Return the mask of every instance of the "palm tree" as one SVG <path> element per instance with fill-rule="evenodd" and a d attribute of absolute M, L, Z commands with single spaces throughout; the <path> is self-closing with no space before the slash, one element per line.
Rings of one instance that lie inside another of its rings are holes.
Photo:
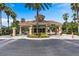
<path fill-rule="evenodd" d="M 15 31 L 16 27 L 16 13 L 12 11 L 11 14 L 11 16 L 13 20 L 12 26 L 14 27 L 12 27 L 13 31 L 12 36 L 15 36 L 16 34 L 16 29 Z"/>
<path fill-rule="evenodd" d="M 5 4 L 4 3 L 0 3 L 0 34 L 2 34 L 2 28 L 1 30 L 2 26 L 2 12 L 5 7 Z"/>
<path fill-rule="evenodd" d="M 48 8 L 52 5 L 49 3 L 27 3 L 26 5 L 25 3 L 25 8 L 32 9 L 32 10 L 36 10 L 36 14 L 37 18 L 36 17 L 37 25 L 37 34 L 39 34 L 38 31 L 38 21 L 39 11 L 43 9 L 43 10 L 48 9 L 50 9 Z"/>
<path fill-rule="evenodd" d="M 79 22 L 78 12 L 79 10 L 79 3 L 71 3 L 71 9 L 76 13 L 77 17 L 77 18 L 78 24 Z M 78 33 L 79 31 L 79 24 L 78 25 Z"/>
<path fill-rule="evenodd" d="M 67 24 L 68 17 L 69 17 L 67 13 L 64 13 L 63 16 L 63 18 Z"/>
<path fill-rule="evenodd" d="M 8 26 L 8 30 L 9 28 L 9 18 L 11 15 L 11 11 L 12 11 L 10 7 L 5 7 L 5 9 L 4 10 L 7 16 L 8 21 L 7 19 Z"/>
<path fill-rule="evenodd" d="M 64 13 L 63 16 L 63 18 L 65 22 L 64 23 L 66 26 L 66 32 L 68 32 L 67 23 L 68 17 L 69 17 L 67 13 Z"/>
<path fill-rule="evenodd" d="M 78 13 L 79 7 L 79 3 L 71 3 L 71 8 L 73 12 L 75 12 L 77 16 L 77 21 L 78 19 Z"/>
<path fill-rule="evenodd" d="M 16 13 L 12 11 L 11 14 L 11 16 L 13 20 L 13 26 L 15 27 L 16 26 L 15 22 L 16 24 Z"/>
<path fill-rule="evenodd" d="M 72 17 L 73 17 L 73 21 L 76 22 L 77 18 L 77 16 L 75 12 Z"/>

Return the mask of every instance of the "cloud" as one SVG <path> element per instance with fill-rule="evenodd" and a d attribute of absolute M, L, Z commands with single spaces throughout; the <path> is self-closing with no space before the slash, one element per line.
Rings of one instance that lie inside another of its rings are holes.
<path fill-rule="evenodd" d="M 70 5 L 71 4 L 65 3 L 61 3 L 57 4 L 53 4 L 53 6 L 57 8 L 66 7 Z"/>
<path fill-rule="evenodd" d="M 2 18 L 2 25 L 4 26 L 8 26 L 7 19 L 6 18 Z M 11 18 L 9 21 L 10 26 L 13 21 Z"/>

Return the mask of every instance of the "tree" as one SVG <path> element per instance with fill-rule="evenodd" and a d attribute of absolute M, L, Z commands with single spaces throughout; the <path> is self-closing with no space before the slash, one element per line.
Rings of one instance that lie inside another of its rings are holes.
<path fill-rule="evenodd" d="M 12 30 L 12 36 L 15 36 L 16 34 L 16 13 L 12 11 L 11 14 L 12 20 L 13 18 L 12 28 L 13 32 Z"/>
<path fill-rule="evenodd" d="M 2 28 L 1 30 L 2 26 L 2 12 L 5 7 L 5 4 L 4 3 L 0 3 L 0 34 L 2 34 Z"/>
<path fill-rule="evenodd" d="M 67 24 L 68 22 L 67 23 L 68 17 L 69 17 L 67 13 L 64 13 L 63 16 L 63 18 L 65 22 L 64 23 L 66 26 L 66 32 L 68 32 Z"/>
<path fill-rule="evenodd" d="M 64 19 L 66 23 L 68 19 L 68 17 L 69 17 L 67 13 L 64 13 L 63 15 L 63 19 Z"/>
<path fill-rule="evenodd" d="M 18 35 L 19 31 L 17 30 L 21 29 L 19 27 L 19 21 L 17 19 L 15 25 L 16 23 L 16 32 Z"/>
<path fill-rule="evenodd" d="M 66 26 L 66 23 L 63 23 L 62 28 L 62 32 L 66 34 L 67 33 L 66 28 L 68 24 Z"/>
<path fill-rule="evenodd" d="M 77 34 L 78 29 L 77 31 L 78 25 L 77 23 L 72 21 L 71 23 L 70 21 L 68 28 L 71 29 L 72 32 L 76 32 Z"/>
<path fill-rule="evenodd" d="M 77 16 L 77 21 L 78 19 L 78 13 L 79 7 L 79 3 L 71 3 L 71 8 L 73 12 L 75 12 Z"/>
<path fill-rule="evenodd" d="M 79 3 L 71 3 L 71 7 L 72 11 L 76 13 L 77 17 L 77 18 L 78 24 L 79 22 L 78 14 L 79 8 Z M 78 25 L 78 33 L 79 31 L 79 24 Z"/>
<path fill-rule="evenodd" d="M 39 34 L 38 31 L 38 19 L 39 11 L 43 9 L 43 10 L 48 9 L 50 9 L 48 8 L 52 5 L 49 3 L 27 3 L 26 5 L 25 3 L 25 8 L 32 9 L 32 10 L 36 10 L 36 14 L 37 18 L 36 17 L 37 25 L 37 32 L 36 30 L 37 34 Z"/>
<path fill-rule="evenodd" d="M 73 21 L 76 22 L 77 18 L 77 16 L 75 12 L 72 17 L 73 17 Z"/>
<path fill-rule="evenodd" d="M 7 19 L 8 27 L 9 29 L 9 18 L 11 15 L 11 11 L 12 11 L 10 7 L 5 7 L 4 10 L 7 16 L 8 21 Z"/>
<path fill-rule="evenodd" d="M 15 25 L 16 21 L 16 13 L 12 11 L 11 14 L 11 16 L 13 20 L 13 27 L 16 27 L 16 23 Z"/>
<path fill-rule="evenodd" d="M 77 23 L 72 21 L 72 22 L 69 23 L 68 29 L 71 31 L 72 37 L 73 39 L 73 34 L 77 34 L 78 30 L 78 24 Z"/>

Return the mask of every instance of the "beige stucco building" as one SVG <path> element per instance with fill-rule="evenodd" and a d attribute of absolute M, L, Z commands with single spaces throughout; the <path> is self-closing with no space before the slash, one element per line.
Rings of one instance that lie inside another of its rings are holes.
<path fill-rule="evenodd" d="M 45 16 L 41 15 L 40 16 L 39 14 L 38 19 L 35 17 L 37 20 L 29 21 L 20 21 L 19 24 L 20 25 L 19 34 L 29 34 L 36 33 L 37 27 L 36 28 L 37 24 L 37 22 L 38 20 L 38 32 L 41 33 L 45 33 L 50 35 L 51 34 L 60 34 L 61 32 L 61 28 L 62 24 L 58 22 L 57 22 L 52 19 L 48 21 L 44 20 Z M 53 32 L 50 28 L 51 25 L 54 25 L 56 28 Z M 25 29 L 26 29 L 26 30 L 25 31 Z"/>

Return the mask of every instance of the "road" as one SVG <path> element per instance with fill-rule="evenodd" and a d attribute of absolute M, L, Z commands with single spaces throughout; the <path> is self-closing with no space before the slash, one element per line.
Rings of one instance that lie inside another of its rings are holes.
<path fill-rule="evenodd" d="M 57 39 L 47 40 L 31 40 L 21 39 L 15 40 L 11 39 L 13 40 L 9 39 L 11 40 L 5 40 L 7 39 L 3 40 L 4 39 L 0 40 L 0 56 L 79 56 L 79 40 L 61 40 Z"/>

